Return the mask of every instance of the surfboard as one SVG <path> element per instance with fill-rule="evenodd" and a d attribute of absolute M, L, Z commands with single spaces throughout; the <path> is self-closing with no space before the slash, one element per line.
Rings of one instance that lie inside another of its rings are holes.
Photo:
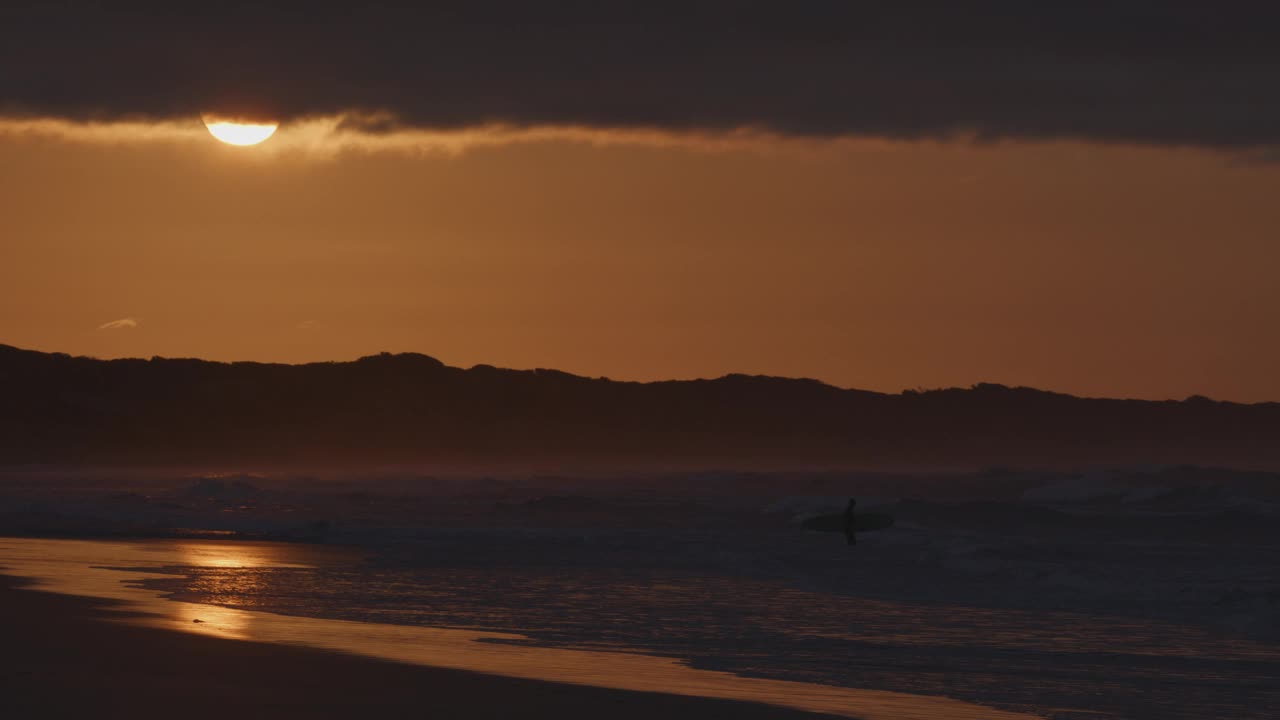
<path fill-rule="evenodd" d="M 883 513 L 854 513 L 854 532 L 866 532 L 882 530 L 893 526 L 894 518 L 890 515 Z M 843 513 L 814 516 L 802 522 L 803 529 L 825 532 L 845 532 L 845 517 Z"/>

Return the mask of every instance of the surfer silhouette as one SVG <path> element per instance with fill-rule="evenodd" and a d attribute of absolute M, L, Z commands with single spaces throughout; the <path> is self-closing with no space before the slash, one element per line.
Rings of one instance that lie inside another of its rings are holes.
<path fill-rule="evenodd" d="M 802 521 L 801 526 L 807 530 L 823 532 L 844 532 L 848 546 L 856 545 L 856 533 L 879 531 L 894 526 L 894 518 L 886 513 L 872 512 L 857 513 L 856 508 L 856 498 L 849 498 L 846 509 L 842 512 L 813 516 Z"/>

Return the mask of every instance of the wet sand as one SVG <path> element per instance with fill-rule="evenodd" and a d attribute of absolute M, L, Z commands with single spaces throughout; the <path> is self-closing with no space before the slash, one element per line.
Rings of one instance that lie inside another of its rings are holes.
<path fill-rule="evenodd" d="M 189 720 L 236 717 L 305 718 L 385 718 L 434 717 L 467 718 L 635 718 L 639 720 L 721 717 L 766 720 L 795 720 L 828 716 L 747 703 L 559 684 L 400 664 L 317 650 L 181 633 L 109 621 L 124 615 L 109 602 L 22 589 L 22 580 L 0 576 L 0 718 L 182 718 Z"/>

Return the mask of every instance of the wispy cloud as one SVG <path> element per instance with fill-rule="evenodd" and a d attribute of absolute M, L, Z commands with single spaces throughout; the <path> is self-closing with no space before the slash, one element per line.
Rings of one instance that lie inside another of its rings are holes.
<path fill-rule="evenodd" d="M 139 327 L 139 323 L 138 318 L 130 317 L 123 318 L 104 323 L 97 328 L 99 330 L 110 330 L 133 329 Z"/>

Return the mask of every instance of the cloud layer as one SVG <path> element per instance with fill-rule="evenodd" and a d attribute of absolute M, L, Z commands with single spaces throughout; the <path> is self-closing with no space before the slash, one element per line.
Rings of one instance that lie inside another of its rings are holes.
<path fill-rule="evenodd" d="M 965 136 L 1028 139 L 1071 138 L 1108 142 L 1238 148 L 1280 145 L 1280 6 L 1257 3 L 1122 2 L 801 2 L 485 2 L 340 6 L 219 3 L 200 10 L 159 6 L 141 10 L 90 2 L 30 3 L 20 0 L 0 8 L 0 110 L 7 115 L 86 120 L 166 120 L 213 111 L 289 121 L 318 116 L 378 118 L 361 124 L 362 135 L 406 128 L 427 132 L 490 126 L 515 128 L 564 127 L 705 134 L 741 130 L 802 137 L 863 136 L 902 139 Z"/>

